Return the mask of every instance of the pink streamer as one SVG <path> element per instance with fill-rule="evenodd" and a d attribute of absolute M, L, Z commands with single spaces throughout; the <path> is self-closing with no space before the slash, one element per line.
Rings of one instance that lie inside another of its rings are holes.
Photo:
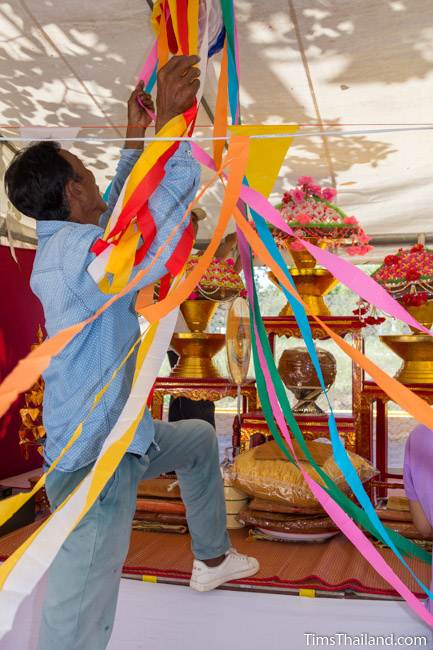
<path fill-rule="evenodd" d="M 151 50 L 143 66 L 139 75 L 139 80 L 144 81 L 145 85 L 149 82 L 151 76 L 158 59 L 158 52 L 157 41 L 155 40 Z"/>
<path fill-rule="evenodd" d="M 144 81 L 145 86 L 146 86 L 151 76 L 157 61 L 157 41 L 155 40 L 154 44 L 150 53 L 146 60 L 144 65 L 139 75 L 138 81 Z M 156 121 L 156 114 L 148 108 L 142 104 L 141 100 L 137 97 L 137 103 L 146 111 L 153 121 Z"/>
<path fill-rule="evenodd" d="M 274 386 L 270 375 L 257 329 L 256 322 L 254 327 L 260 364 L 266 380 L 266 384 L 273 413 L 277 423 L 284 437 L 288 444 L 295 461 L 310 489 L 319 502 L 337 526 L 378 573 L 382 577 L 401 595 L 408 604 L 429 626 L 433 628 L 433 617 L 390 567 L 371 542 L 339 505 L 303 469 L 296 455 L 290 434 L 284 417 L 280 407 Z M 245 278 L 249 294 L 253 296 L 253 289 L 251 269 L 249 262 L 249 247 L 244 235 L 238 227 L 237 231 Z"/>

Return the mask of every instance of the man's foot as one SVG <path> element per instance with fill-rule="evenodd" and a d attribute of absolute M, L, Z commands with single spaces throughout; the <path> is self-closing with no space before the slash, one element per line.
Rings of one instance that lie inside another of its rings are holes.
<path fill-rule="evenodd" d="M 213 567 L 209 567 L 202 561 L 195 559 L 193 565 L 192 578 L 191 576 L 190 587 L 197 591 L 204 592 L 212 590 L 224 583 L 230 581 L 249 577 L 257 573 L 259 569 L 259 562 L 254 558 L 244 555 L 238 553 L 235 549 L 231 548 L 226 554 L 224 561 L 217 566 Z"/>

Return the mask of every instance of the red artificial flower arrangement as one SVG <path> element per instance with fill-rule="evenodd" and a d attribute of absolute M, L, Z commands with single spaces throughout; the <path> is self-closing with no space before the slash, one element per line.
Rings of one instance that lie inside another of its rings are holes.
<path fill-rule="evenodd" d="M 327 242 L 330 247 L 339 247 L 344 246 L 349 255 L 366 255 L 372 248 L 369 244 L 369 238 L 354 216 L 348 216 L 332 202 L 336 196 L 336 190 L 331 187 L 321 187 L 310 176 L 303 176 L 298 179 L 298 184 L 296 188 L 285 193 L 282 198 L 282 202 L 278 207 L 286 223 L 294 230 L 296 235 L 302 238 L 312 238 Z M 296 251 L 302 249 L 302 244 L 279 230 L 275 236 L 278 243 L 282 243 L 289 239 L 291 249 Z"/>
<path fill-rule="evenodd" d="M 188 300 L 197 300 L 208 299 L 216 301 L 222 301 L 231 300 L 240 295 L 246 297 L 246 291 L 241 279 L 234 267 L 235 263 L 233 259 L 229 259 L 225 261 L 214 258 L 202 277 L 194 292 L 190 294 Z M 189 258 L 186 268 L 186 276 L 192 271 L 200 258 L 197 254 Z"/>
<path fill-rule="evenodd" d="M 382 265 L 373 275 L 374 279 L 388 290 L 393 296 L 407 307 L 420 306 L 424 304 L 433 297 L 433 251 L 426 249 L 423 244 L 418 244 L 409 249 L 401 249 L 395 254 L 386 256 Z"/>

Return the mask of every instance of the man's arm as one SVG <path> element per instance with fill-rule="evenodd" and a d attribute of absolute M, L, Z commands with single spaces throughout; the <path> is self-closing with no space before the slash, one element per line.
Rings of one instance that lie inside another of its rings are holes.
<path fill-rule="evenodd" d="M 176 247 L 184 231 L 189 224 L 189 218 L 180 226 L 181 220 L 199 185 L 199 166 L 192 156 L 190 145 L 182 141 L 177 151 L 166 163 L 164 178 L 149 200 L 149 208 L 156 227 L 156 236 L 141 264 L 134 268 L 133 276 L 153 263 L 151 268 L 134 288 L 134 292 L 143 287 L 153 283 L 167 273 L 166 264 Z M 158 76 L 157 119 L 157 129 L 161 129 L 172 117 L 185 111 L 192 105 L 199 86 L 198 76 L 200 71 L 195 67 L 199 59 L 195 56 L 179 56 L 171 59 L 161 70 Z M 71 288 L 91 312 L 107 301 L 108 296 L 99 291 L 87 269 L 95 257 L 89 251 L 102 232 L 100 226 L 88 226 L 81 228 L 71 228 L 65 241 L 63 261 L 64 278 L 74 278 Z M 176 226 L 179 226 L 175 235 L 168 241 Z M 160 248 L 161 254 L 155 257 Z"/>
<path fill-rule="evenodd" d="M 105 229 L 123 187 L 132 169 L 139 158 L 143 150 L 144 142 L 141 138 L 145 137 L 146 130 L 152 120 L 148 111 L 154 112 L 154 107 L 152 99 L 150 95 L 144 92 L 143 87 L 143 83 L 141 80 L 132 93 L 128 101 L 128 123 L 126 133 L 126 139 L 111 187 L 107 209 L 100 218 L 99 225 Z M 137 140 L 131 140 L 131 138 L 137 138 Z"/>
<path fill-rule="evenodd" d="M 156 228 L 156 235 L 144 259 L 138 266 L 134 268 L 133 275 L 146 268 L 153 262 L 152 268 L 147 272 L 137 285 L 137 289 L 154 283 L 167 273 L 166 263 L 173 253 L 190 221 L 190 216 L 180 225 L 182 218 L 198 189 L 200 181 L 200 166 L 192 156 L 190 144 L 182 141 L 178 150 L 166 164 L 164 178 L 149 200 L 149 208 L 154 220 Z M 163 249 L 155 262 L 155 257 L 159 249 Z M 172 236 L 173 230 L 178 227 L 176 234 Z"/>
<path fill-rule="evenodd" d="M 200 167 L 192 156 L 190 144 L 181 142 L 177 151 L 166 163 L 164 178 L 149 200 L 149 209 L 156 227 L 156 235 L 142 263 L 134 268 L 133 275 L 153 264 L 151 268 L 136 285 L 135 290 L 154 283 L 167 273 L 166 264 L 177 246 L 190 221 L 190 217 L 180 224 L 182 218 L 198 189 L 200 178 Z M 157 110 L 156 129 L 157 133 L 175 116 L 181 114 L 190 108 L 194 101 L 199 87 L 199 70 L 195 65 L 200 61 L 198 56 L 175 56 L 159 71 L 157 89 Z M 176 234 L 172 234 L 177 226 Z"/>

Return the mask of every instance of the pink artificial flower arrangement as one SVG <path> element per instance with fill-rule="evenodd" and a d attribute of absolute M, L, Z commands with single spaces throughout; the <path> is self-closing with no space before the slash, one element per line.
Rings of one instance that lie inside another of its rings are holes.
<path fill-rule="evenodd" d="M 344 246 L 349 255 L 366 255 L 372 248 L 369 244 L 369 239 L 357 220 L 355 216 L 348 216 L 332 202 L 336 199 L 336 190 L 331 187 L 320 187 L 311 176 L 301 176 L 298 180 L 297 187 L 285 193 L 282 198 L 282 202 L 278 207 L 285 221 L 294 231 L 296 236 L 300 238 L 307 238 L 326 243 L 331 247 L 337 247 Z M 288 239 L 292 251 L 300 251 L 303 247 L 299 240 L 288 236 L 280 231 L 276 232 L 276 241 L 283 246 Z"/>
<path fill-rule="evenodd" d="M 231 300 L 240 295 L 244 297 L 246 296 L 245 288 L 239 275 L 234 269 L 235 263 L 233 259 L 229 259 L 225 261 L 214 258 L 195 289 L 188 298 L 190 300 L 199 300 L 208 299 L 216 301 L 222 301 Z M 186 275 L 192 272 L 201 256 L 194 255 L 189 258 L 186 268 Z"/>

